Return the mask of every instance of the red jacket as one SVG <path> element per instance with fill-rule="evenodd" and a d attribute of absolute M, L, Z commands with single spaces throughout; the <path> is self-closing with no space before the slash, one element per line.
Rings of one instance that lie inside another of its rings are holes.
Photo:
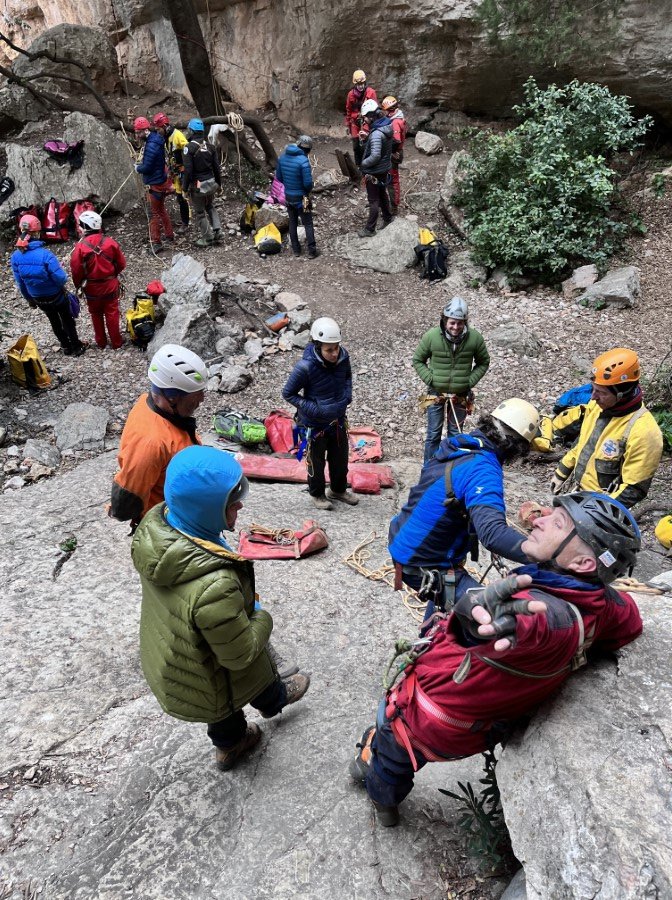
<path fill-rule="evenodd" d="M 609 597 L 603 589 L 572 590 L 543 583 L 514 595 L 521 598 L 544 599 L 548 607 L 545 613 L 517 617 L 516 645 L 507 651 L 494 651 L 492 642 L 464 647 L 460 625 L 454 614 L 440 624 L 427 651 L 421 655 L 413 668 L 388 695 L 387 715 L 393 718 L 392 725 L 397 741 L 408 749 L 408 742 L 431 760 L 469 756 L 481 752 L 501 738 L 516 720 L 531 713 L 571 675 L 570 664 L 579 646 L 580 626 L 568 602 L 580 611 L 587 641 L 604 650 L 615 650 L 635 639 L 642 632 L 642 621 L 636 604 L 628 594 L 611 592 Z M 485 659 L 494 661 L 521 672 L 552 677 L 530 678 L 490 666 Z M 533 566 L 526 566 L 525 571 L 532 573 Z"/>
<path fill-rule="evenodd" d="M 377 100 L 377 95 L 375 90 L 371 87 L 367 86 L 362 94 L 357 93 L 354 88 L 349 91 L 346 100 L 345 124 L 349 129 L 352 138 L 357 138 L 361 129 L 368 131 L 368 127 L 362 128 L 366 124 L 360 121 L 361 107 L 364 101 L 370 99 Z"/>
<path fill-rule="evenodd" d="M 83 286 L 86 299 L 110 299 L 119 293 L 118 274 L 126 268 L 126 261 L 119 244 L 112 238 L 99 232 L 87 235 L 78 242 L 71 255 L 71 269 L 73 281 L 76 288 Z"/>
<path fill-rule="evenodd" d="M 402 149 L 407 135 L 407 124 L 402 111 L 398 109 L 391 118 L 391 122 L 393 134 L 393 140 L 397 146 L 392 149 L 396 150 Z"/>

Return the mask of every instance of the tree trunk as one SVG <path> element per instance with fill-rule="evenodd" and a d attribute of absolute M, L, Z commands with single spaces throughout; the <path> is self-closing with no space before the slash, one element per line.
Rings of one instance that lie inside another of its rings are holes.
<path fill-rule="evenodd" d="M 177 41 L 185 79 L 195 105 L 201 117 L 211 116 L 217 113 L 213 74 L 208 53 L 200 25 L 192 0 L 164 0 L 163 7 L 172 25 Z"/>

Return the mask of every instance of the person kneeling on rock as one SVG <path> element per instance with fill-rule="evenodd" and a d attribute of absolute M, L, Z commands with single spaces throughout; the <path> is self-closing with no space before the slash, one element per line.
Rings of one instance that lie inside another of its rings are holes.
<path fill-rule="evenodd" d="M 308 490 L 317 509 L 332 510 L 334 500 L 356 506 L 360 499 L 347 490 L 349 447 L 346 411 L 352 400 L 352 376 L 349 356 L 342 344 L 340 328 L 334 320 L 328 317 L 320 317 L 311 326 L 312 343 L 307 346 L 300 361 L 296 364 L 282 391 L 283 398 L 297 408 L 299 460 L 305 451 L 308 474 Z M 330 488 L 325 492 L 325 457 L 329 468 Z"/>
<path fill-rule="evenodd" d="M 167 466 L 164 503 L 158 504 L 142 520 L 132 541 L 132 557 L 142 584 L 140 646 L 142 669 L 151 689 L 165 712 L 181 720 L 207 723 L 207 733 L 216 749 L 216 766 L 229 771 L 238 759 L 258 744 L 263 733 L 256 723 L 247 723 L 243 709 L 248 703 L 269 719 L 305 696 L 311 677 L 300 672 L 282 680 L 267 649 L 274 622 L 268 612 L 262 609 L 254 591 L 254 565 L 236 554 L 221 534 L 233 530 L 249 486 L 237 459 L 212 447 L 191 446 L 178 453 Z"/>
<path fill-rule="evenodd" d="M 529 715 L 563 683 L 575 669 L 585 664 L 588 647 L 611 652 L 636 639 L 642 631 L 642 620 L 634 599 L 610 586 L 613 581 L 632 572 L 641 544 L 639 528 L 628 508 L 604 493 L 579 492 L 554 498 L 554 509 L 545 509 L 533 520 L 531 532 L 520 548 L 533 563 L 518 568 L 510 577 L 465 592 L 448 615 L 436 614 L 422 640 L 407 643 L 407 657 L 389 664 L 403 675 L 380 702 L 376 724 L 365 730 L 349 769 L 352 777 L 367 788 L 381 826 L 395 826 L 399 820 L 398 804 L 412 791 L 414 774 L 428 762 L 456 760 L 480 753 L 502 741 L 521 718 Z"/>

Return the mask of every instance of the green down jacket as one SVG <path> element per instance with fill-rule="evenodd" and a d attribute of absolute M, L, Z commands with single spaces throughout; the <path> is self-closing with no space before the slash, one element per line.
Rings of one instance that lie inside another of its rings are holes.
<path fill-rule="evenodd" d="M 141 579 L 142 599 L 140 634 L 141 663 L 148 684 L 165 712 L 180 719 L 213 723 L 222 720 L 241 708 L 273 682 L 277 673 L 265 649 L 273 627 L 271 615 L 263 610 L 254 611 L 254 573 L 252 563 L 210 542 L 185 536 L 164 521 L 164 505 L 156 505 L 142 520 L 132 541 L 132 559 Z"/>
<path fill-rule="evenodd" d="M 423 336 L 413 356 L 413 367 L 424 383 L 434 392 L 463 396 L 479 382 L 489 369 L 490 359 L 482 334 L 476 330 L 469 328 L 466 337 L 455 351 L 453 344 L 446 340 L 440 327 L 435 327 L 428 330 Z"/>

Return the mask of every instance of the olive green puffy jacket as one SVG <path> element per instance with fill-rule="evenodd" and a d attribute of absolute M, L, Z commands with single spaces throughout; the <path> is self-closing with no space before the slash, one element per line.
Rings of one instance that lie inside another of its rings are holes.
<path fill-rule="evenodd" d="M 268 612 L 254 609 L 254 571 L 251 563 L 215 544 L 183 535 L 164 520 L 164 504 L 158 504 L 144 517 L 132 541 L 132 558 L 142 582 L 140 641 L 142 669 L 151 689 L 165 712 L 177 718 L 191 721 L 218 722 L 241 708 L 273 682 L 277 674 L 265 649 L 273 627 L 272 619 Z"/>
<path fill-rule="evenodd" d="M 433 327 L 424 334 L 413 356 L 413 367 L 425 384 L 434 392 L 456 394 L 462 396 L 466 395 L 486 373 L 489 367 L 490 359 L 484 340 L 480 332 L 470 328 L 466 336 L 455 352 L 453 344 L 446 340 L 440 327 Z"/>

